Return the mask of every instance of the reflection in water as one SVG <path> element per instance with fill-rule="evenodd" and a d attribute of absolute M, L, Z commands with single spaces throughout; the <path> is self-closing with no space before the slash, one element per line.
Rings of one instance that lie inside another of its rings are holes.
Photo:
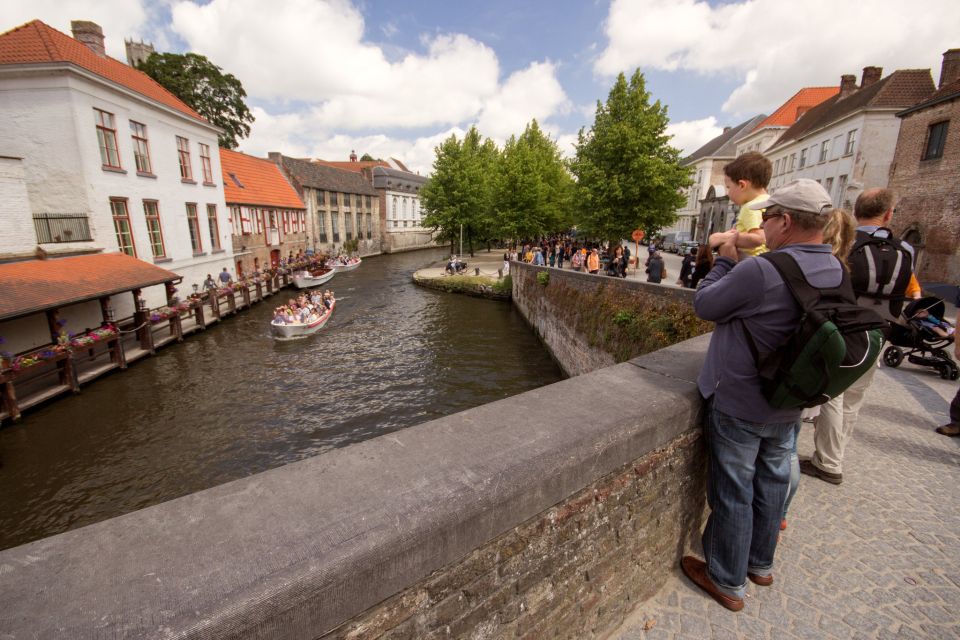
<path fill-rule="evenodd" d="M 434 292 L 411 284 L 412 271 L 442 257 L 440 250 L 367 258 L 360 269 L 338 275 L 326 286 L 335 290 L 338 300 L 335 315 L 321 332 L 304 340 L 274 341 L 267 330 L 271 311 L 287 291 L 227 321 L 85 388 L 81 395 L 59 401 L 26 416 L 22 424 L 0 430 L 0 549 L 98 521 L 560 380 L 561 372 L 510 304 Z"/>

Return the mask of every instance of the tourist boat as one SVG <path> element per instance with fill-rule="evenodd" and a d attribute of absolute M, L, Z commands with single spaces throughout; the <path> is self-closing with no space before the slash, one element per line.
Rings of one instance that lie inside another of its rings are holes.
<path fill-rule="evenodd" d="M 360 258 L 356 258 L 356 262 L 351 262 L 347 264 L 342 264 L 336 263 L 331 266 L 337 272 L 342 272 L 351 271 L 359 267 L 362 261 Z"/>
<path fill-rule="evenodd" d="M 293 282 L 296 287 L 300 289 L 316 287 L 321 285 L 331 280 L 336 273 L 337 270 L 326 268 L 311 270 L 305 270 L 295 273 L 293 277 Z"/>
<path fill-rule="evenodd" d="M 337 301 L 333 300 L 330 310 L 320 318 L 314 322 L 309 324 L 298 323 L 292 324 L 287 324 L 275 319 L 271 323 L 271 332 L 275 338 L 295 338 L 308 336 L 316 332 L 323 327 L 332 316 Z"/>

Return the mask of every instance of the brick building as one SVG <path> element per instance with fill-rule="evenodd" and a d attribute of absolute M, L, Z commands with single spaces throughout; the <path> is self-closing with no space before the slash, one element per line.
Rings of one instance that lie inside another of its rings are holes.
<path fill-rule="evenodd" d="M 229 209 L 235 252 L 235 267 L 237 277 L 268 266 L 277 266 L 281 259 L 300 254 L 310 246 L 310 232 L 304 204 L 294 188 L 275 164 L 268 160 L 221 148 L 220 154 L 226 202 Z"/>
<path fill-rule="evenodd" d="M 306 205 L 313 248 L 320 252 L 336 255 L 342 251 L 344 242 L 356 239 L 361 257 L 381 253 L 380 222 L 380 204 L 376 191 L 359 172 L 348 171 L 314 161 L 289 157 L 273 151 L 268 156 L 283 172 L 297 190 Z"/>
<path fill-rule="evenodd" d="M 894 232 L 914 245 L 917 250 L 917 276 L 924 282 L 936 281 L 960 284 L 960 49 L 951 49 L 944 53 L 938 89 L 915 105 L 898 113 L 901 124 L 890 175 L 890 186 L 899 196 L 896 214 L 892 223 Z"/>

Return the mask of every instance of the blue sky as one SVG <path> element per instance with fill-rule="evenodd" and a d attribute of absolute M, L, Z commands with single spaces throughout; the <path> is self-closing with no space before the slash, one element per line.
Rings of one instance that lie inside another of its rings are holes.
<path fill-rule="evenodd" d="M 653 97 L 668 105 L 674 144 L 688 154 L 729 126 L 760 113 L 769 113 L 803 86 L 836 86 L 842 73 L 860 74 L 862 66 L 879 65 L 888 73 L 898 68 L 931 68 L 936 82 L 943 50 L 960 46 L 960 1 L 924 0 L 922 12 L 897 0 L 807 0 L 802 4 L 780 0 L 585 0 L 460 2 L 379 0 L 4 0 L 3 31 L 36 17 L 69 34 L 70 19 L 91 19 L 104 27 L 108 53 L 122 59 L 124 37 L 142 38 L 164 51 L 201 53 L 242 80 L 257 120 L 240 150 L 257 155 L 279 150 L 291 155 L 343 159 L 353 150 L 379 157 L 398 157 L 423 174 L 429 172 L 435 146 L 448 135 L 460 135 L 473 124 L 500 144 L 534 117 L 567 154 L 579 128 L 591 125 L 596 101 L 605 98 L 617 73 L 642 69 Z"/>

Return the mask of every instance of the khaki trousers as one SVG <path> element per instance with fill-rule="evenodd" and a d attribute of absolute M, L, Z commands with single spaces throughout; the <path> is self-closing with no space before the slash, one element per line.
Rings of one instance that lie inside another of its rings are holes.
<path fill-rule="evenodd" d="M 845 446 L 852 435 L 865 394 L 873 379 L 877 366 L 873 366 L 859 379 L 843 393 L 821 406 L 820 414 L 814 421 L 815 427 L 814 440 L 815 452 L 812 458 L 813 464 L 820 469 L 830 473 L 841 474 Z"/>

